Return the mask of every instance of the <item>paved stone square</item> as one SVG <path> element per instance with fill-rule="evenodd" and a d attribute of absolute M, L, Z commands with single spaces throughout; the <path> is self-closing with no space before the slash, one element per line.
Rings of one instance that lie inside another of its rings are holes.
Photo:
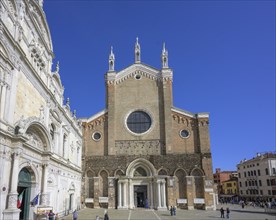
<path fill-rule="evenodd" d="M 220 213 L 219 209 L 222 207 L 219 204 L 216 211 L 194 210 L 177 210 L 176 216 L 170 216 L 170 211 L 161 211 L 142 209 L 130 210 L 126 210 L 108 209 L 109 219 L 112 220 L 137 220 L 142 219 L 147 220 L 145 219 L 152 220 L 163 220 L 172 219 L 176 220 L 189 219 L 220 219 Z M 245 219 L 256 220 L 276 220 L 276 213 L 268 213 L 262 208 L 247 207 L 243 209 L 238 205 L 224 205 L 223 208 L 229 207 L 231 211 L 230 214 L 230 219 L 237 219 L 241 220 Z M 94 209 L 86 208 L 79 211 L 79 216 L 78 220 L 94 220 L 97 215 L 102 219 L 104 214 L 105 209 Z M 63 218 L 65 220 L 72 220 L 72 214 Z"/>

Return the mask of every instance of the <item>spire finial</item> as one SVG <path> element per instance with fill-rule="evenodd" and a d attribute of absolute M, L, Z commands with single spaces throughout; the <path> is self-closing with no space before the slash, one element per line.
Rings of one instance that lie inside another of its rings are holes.
<path fill-rule="evenodd" d="M 162 64 L 162 68 L 168 68 L 168 52 L 165 47 L 165 42 L 163 42 L 163 46 L 161 58 Z"/>
<path fill-rule="evenodd" d="M 56 73 L 59 73 L 59 61 L 57 61 L 56 66 Z"/>
<path fill-rule="evenodd" d="M 141 61 L 141 50 L 140 45 L 138 41 L 138 37 L 136 37 L 135 52 L 135 63 L 140 63 Z"/>
<path fill-rule="evenodd" d="M 165 46 L 165 42 L 163 42 L 163 49 L 162 51 L 164 54 L 166 50 Z"/>
<path fill-rule="evenodd" d="M 115 63 L 115 56 L 113 52 L 113 46 L 111 46 L 111 49 L 109 57 L 109 71 L 114 71 Z"/>

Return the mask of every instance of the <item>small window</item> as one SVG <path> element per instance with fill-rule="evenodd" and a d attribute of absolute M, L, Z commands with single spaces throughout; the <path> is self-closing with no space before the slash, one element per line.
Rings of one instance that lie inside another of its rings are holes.
<path fill-rule="evenodd" d="M 135 75 L 135 79 L 140 80 L 141 79 L 141 75 L 137 74 Z"/>
<path fill-rule="evenodd" d="M 92 135 L 92 139 L 96 141 L 99 141 L 101 138 L 101 133 L 97 132 L 94 132 Z"/>
<path fill-rule="evenodd" d="M 266 175 L 269 175 L 268 168 L 266 168 L 265 171 Z"/>
<path fill-rule="evenodd" d="M 185 130 L 181 130 L 180 132 L 180 136 L 183 138 L 188 138 L 190 134 L 189 131 L 184 129 Z"/>
<path fill-rule="evenodd" d="M 259 169 L 258 172 L 258 176 L 262 175 L 261 174 Z"/>
<path fill-rule="evenodd" d="M 262 186 L 262 182 L 263 181 L 259 180 L 259 186 Z"/>

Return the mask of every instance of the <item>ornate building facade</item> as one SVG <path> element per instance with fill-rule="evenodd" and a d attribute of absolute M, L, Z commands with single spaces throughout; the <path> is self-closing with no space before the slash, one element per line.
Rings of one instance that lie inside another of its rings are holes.
<path fill-rule="evenodd" d="M 80 206 L 82 136 L 80 123 L 76 120 L 76 115 L 70 111 L 69 99 L 64 106 L 63 94 L 64 89 L 60 79 L 59 64 L 52 73 L 52 62 L 54 57 L 51 38 L 49 30 L 43 9 L 43 0 L 23 0 L 19 1 L 11 0 L 0 0 L 0 7 L 0 165 L 0 219 L 33 219 L 33 214 L 36 210 L 37 206 L 42 207 L 51 206 L 54 211 L 63 215 Z M 18 199 L 21 199 L 21 206 L 17 206 Z"/>
<path fill-rule="evenodd" d="M 196 114 L 179 109 L 173 106 L 172 88 L 173 72 L 168 65 L 168 53 L 164 44 L 161 56 L 162 66 L 160 70 L 152 67 L 141 62 L 141 49 L 137 38 L 134 51 L 135 63 L 120 71 L 115 71 L 115 56 L 111 48 L 109 59 L 109 71 L 105 74 L 106 97 L 106 109 L 91 117 L 83 120 L 83 152 L 84 158 L 83 168 L 85 176 L 83 186 L 83 202 L 90 207 L 105 207 L 122 209 L 145 208 L 152 208 L 160 210 L 167 210 L 168 206 L 176 206 L 188 209 L 200 208 L 207 209 L 215 209 L 215 196 L 212 169 L 212 161 L 209 137 L 209 113 L 200 113 Z"/>

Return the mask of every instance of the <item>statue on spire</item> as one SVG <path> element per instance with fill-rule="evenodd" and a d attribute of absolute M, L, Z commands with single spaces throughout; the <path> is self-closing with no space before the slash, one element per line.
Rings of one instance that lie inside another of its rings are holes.
<path fill-rule="evenodd" d="M 138 37 L 136 38 L 135 51 L 135 63 L 140 63 L 141 61 L 141 52 L 140 45 L 138 41 Z"/>
<path fill-rule="evenodd" d="M 115 55 L 113 53 L 113 48 L 111 45 L 111 49 L 109 57 L 109 71 L 114 71 L 115 63 Z"/>
<path fill-rule="evenodd" d="M 163 43 L 163 48 L 161 57 L 162 63 L 162 68 L 168 68 L 168 52 L 165 47 L 165 43 Z"/>

